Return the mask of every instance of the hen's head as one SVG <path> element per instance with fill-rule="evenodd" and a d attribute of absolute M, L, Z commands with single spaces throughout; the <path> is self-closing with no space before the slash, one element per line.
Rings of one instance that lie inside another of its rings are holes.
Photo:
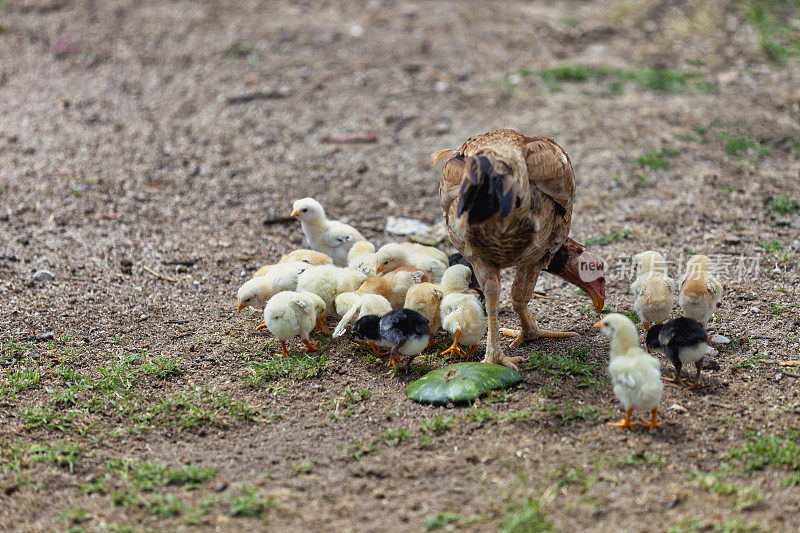
<path fill-rule="evenodd" d="M 605 285 L 606 263 L 599 255 L 573 240 L 567 238 L 560 248 L 556 251 L 545 271 L 555 275 L 584 290 L 592 300 L 595 311 L 602 311 L 605 299 Z"/>
<path fill-rule="evenodd" d="M 307 197 L 294 202 L 291 216 L 299 219 L 302 221 L 311 221 L 326 217 L 324 209 L 320 203 L 312 198 Z"/>

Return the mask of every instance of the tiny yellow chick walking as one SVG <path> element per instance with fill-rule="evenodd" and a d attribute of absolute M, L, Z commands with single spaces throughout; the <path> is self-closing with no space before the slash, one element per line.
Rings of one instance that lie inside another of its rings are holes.
<path fill-rule="evenodd" d="M 658 428 L 661 424 L 656 421 L 658 408 L 662 396 L 663 388 L 660 372 L 660 362 L 639 347 L 637 331 L 632 321 L 623 315 L 611 313 L 595 324 L 610 340 L 610 361 L 608 369 L 612 379 L 614 393 L 627 410 L 625 418 L 615 423 L 609 423 L 610 426 L 628 429 L 635 425 L 641 425 L 650 429 Z M 652 412 L 652 420 L 632 424 L 630 419 L 634 409 Z"/>

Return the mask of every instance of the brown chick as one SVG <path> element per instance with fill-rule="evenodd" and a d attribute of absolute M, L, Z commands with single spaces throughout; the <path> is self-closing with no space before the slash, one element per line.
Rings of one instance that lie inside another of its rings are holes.
<path fill-rule="evenodd" d="M 575 185 L 573 170 L 569 157 L 563 149 L 548 137 L 528 137 L 514 130 L 502 129 L 469 138 L 458 150 L 443 150 L 433 154 L 431 163 L 446 161 L 440 182 L 439 198 L 451 240 L 456 247 L 473 266 L 486 298 L 487 313 L 489 321 L 487 347 L 484 362 L 497 363 L 516 368 L 515 362 L 523 358 L 505 356 L 499 342 L 498 307 L 501 286 L 499 273 L 501 268 L 516 267 L 516 274 L 511 293 L 513 306 L 522 323 L 522 330 L 504 330 L 504 334 L 515 337 L 512 346 L 541 337 L 566 338 L 576 333 L 541 330 L 530 315 L 526 306 L 532 296 L 540 271 L 549 266 L 567 239 L 570 227 Z M 596 308 L 602 308 L 601 285 L 604 281 L 604 274 L 601 268 L 590 275 L 579 276 L 570 281 L 585 290 L 592 298 Z M 567 259 L 581 261 L 581 256 Z"/>
<path fill-rule="evenodd" d="M 368 293 L 381 295 L 389 301 L 393 309 L 402 308 L 404 304 L 407 291 L 415 284 L 432 281 L 429 275 L 422 270 L 411 267 L 400 267 L 382 276 L 374 276 L 367 279 L 356 292 L 362 294 Z"/>
<path fill-rule="evenodd" d="M 686 264 L 686 274 L 680 279 L 680 286 L 679 303 L 685 316 L 697 320 L 705 328 L 713 315 L 723 291 L 722 286 L 712 274 L 712 267 L 710 259 L 704 255 L 698 255 L 691 258 Z"/>
<path fill-rule="evenodd" d="M 407 291 L 403 307 L 409 309 L 416 311 L 422 315 L 429 321 L 430 329 L 429 347 L 433 342 L 434 337 L 441 324 L 440 309 L 441 302 L 444 295 L 440 286 L 429 282 L 424 282 L 411 286 Z"/>
<path fill-rule="evenodd" d="M 323 253 L 308 249 L 298 249 L 286 254 L 284 254 L 279 261 L 278 264 L 290 262 L 304 262 L 313 265 L 331 264 L 332 260 L 330 257 Z M 253 278 L 264 276 L 275 265 L 264 265 L 254 273 Z"/>

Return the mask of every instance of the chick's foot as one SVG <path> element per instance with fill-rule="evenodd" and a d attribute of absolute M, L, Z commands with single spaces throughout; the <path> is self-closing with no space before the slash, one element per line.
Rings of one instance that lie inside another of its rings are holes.
<path fill-rule="evenodd" d="M 397 366 L 399 362 L 399 360 L 396 352 L 392 352 L 389 360 L 387 364 L 387 367 L 392 367 L 393 371 L 397 373 Z"/>
<path fill-rule="evenodd" d="M 317 318 L 313 332 L 316 334 L 322 333 L 326 335 L 330 335 L 331 331 L 327 324 L 324 316 Z"/>
<path fill-rule="evenodd" d="M 275 354 L 275 357 L 282 357 L 280 358 L 286 357 L 290 354 L 289 353 L 284 340 L 279 340 L 280 343 L 282 348 L 282 353 Z"/>
<path fill-rule="evenodd" d="M 453 344 L 447 349 L 440 353 L 444 356 L 450 355 L 448 356 L 454 357 L 456 354 L 464 358 L 464 351 L 459 347 L 458 342 L 461 333 L 461 329 L 457 329 L 454 334 Z"/>
<path fill-rule="evenodd" d="M 302 339 L 302 341 L 305 346 L 306 347 L 302 348 L 300 348 L 308 353 L 315 352 L 317 352 L 317 346 L 318 346 L 320 342 L 319 340 L 314 343 L 312 343 L 307 339 Z"/>
<path fill-rule="evenodd" d="M 628 429 L 632 429 L 632 425 L 630 421 L 631 416 L 633 411 L 632 407 L 627 410 L 626 417 L 617 422 L 608 423 L 609 426 L 614 427 Z"/>
<path fill-rule="evenodd" d="M 663 424 L 656 422 L 657 414 L 657 408 L 652 409 L 652 417 L 650 421 L 638 422 L 632 425 L 645 427 L 649 429 L 654 429 L 659 427 Z"/>

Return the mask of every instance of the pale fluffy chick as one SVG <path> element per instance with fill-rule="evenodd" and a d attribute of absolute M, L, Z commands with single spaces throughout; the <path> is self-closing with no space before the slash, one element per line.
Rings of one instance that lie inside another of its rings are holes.
<path fill-rule="evenodd" d="M 382 276 L 374 276 L 367 279 L 359 288 L 357 294 L 364 294 L 368 293 L 381 295 L 389 301 L 393 309 L 402 308 L 404 304 L 407 292 L 415 284 L 426 282 L 431 282 L 431 277 L 421 270 L 411 267 L 400 267 Z"/>
<path fill-rule="evenodd" d="M 298 218 L 301 222 L 301 226 L 309 246 L 314 250 L 325 254 L 332 258 L 335 265 L 340 266 L 347 266 L 347 257 L 349 251 L 355 242 L 365 240 L 359 231 L 347 224 L 337 221 L 327 219 L 324 209 L 320 203 L 311 198 L 304 198 L 294 202 L 291 216 Z"/>
<path fill-rule="evenodd" d="M 298 261 L 276 264 L 266 274 L 247 281 L 240 287 L 237 294 L 238 300 L 238 311 L 249 305 L 257 309 L 263 309 L 269 299 L 280 291 L 295 290 L 299 276 L 312 266 L 307 263 Z"/>
<path fill-rule="evenodd" d="M 347 326 L 366 315 L 372 315 L 383 316 L 393 309 L 388 300 L 384 297 L 378 294 L 347 292 L 337 296 L 335 300 L 337 314 L 343 316 L 332 334 L 334 338 L 342 336 L 346 331 Z"/>
<path fill-rule="evenodd" d="M 434 247 L 406 241 L 399 244 L 406 248 L 411 253 L 416 253 L 428 255 L 447 265 L 448 263 L 448 257 L 446 253 Z"/>
<path fill-rule="evenodd" d="M 417 312 L 424 316 L 429 322 L 430 328 L 430 332 L 429 345 L 432 344 L 435 334 L 441 325 L 440 309 L 440 305 L 444 295 L 442 289 L 436 284 L 426 282 L 413 285 L 407 291 L 403 307 Z"/>
<path fill-rule="evenodd" d="M 377 250 L 376 257 L 377 273 L 379 274 L 392 271 L 399 267 L 405 266 L 417 268 L 426 272 L 432 279 L 433 283 L 440 283 L 443 274 L 447 267 L 447 263 L 434 258 L 429 255 L 421 253 L 410 253 L 406 247 L 396 243 L 390 243 Z"/>
<path fill-rule="evenodd" d="M 314 352 L 319 342 L 312 344 L 309 340 L 309 334 L 314 327 L 320 315 L 324 312 L 325 304 L 316 294 L 304 292 L 286 291 L 277 294 L 269 300 L 264 310 L 264 320 L 265 326 L 275 338 L 279 339 L 282 349 L 282 354 L 275 354 L 280 357 L 288 356 L 286 341 L 294 337 L 299 337 L 305 346 L 303 349 L 308 352 Z"/>
<path fill-rule="evenodd" d="M 343 268 L 332 265 L 320 265 L 310 267 L 298 277 L 297 286 L 297 291 L 307 291 L 318 295 L 326 304 L 326 316 L 333 316 L 335 312 L 335 300 L 336 296 L 343 293 L 356 291 L 366 278 L 365 274 L 349 268 Z"/>
<path fill-rule="evenodd" d="M 440 314 L 441 326 L 453 336 L 453 344 L 441 355 L 458 354 L 463 358 L 468 358 L 472 355 L 487 331 L 487 320 L 482 306 L 476 295 L 468 288 L 472 273 L 470 269 L 463 265 L 454 265 L 446 270 L 442 278 L 440 287 L 444 295 L 440 305 Z M 469 351 L 465 353 L 458 345 L 470 346 Z"/>
<path fill-rule="evenodd" d="M 332 264 L 332 260 L 330 257 L 322 253 L 307 249 L 298 249 L 282 256 L 278 263 L 278 264 L 290 262 L 303 262 L 312 265 Z M 265 265 L 258 269 L 253 276 L 254 278 L 265 275 L 274 265 Z"/>
<path fill-rule="evenodd" d="M 358 241 L 353 245 L 348 253 L 348 267 L 353 268 L 362 272 L 368 276 L 376 276 L 375 246 L 371 243 L 367 241 Z"/>
<path fill-rule="evenodd" d="M 666 275 L 666 264 L 662 255 L 654 251 L 644 251 L 633 257 L 637 275 L 637 278 L 631 286 L 631 291 L 635 297 L 634 308 L 643 324 L 645 329 L 649 329 L 651 324 L 663 322 L 669 319 L 674 303 L 674 295 L 676 288 L 675 282 Z"/>
<path fill-rule="evenodd" d="M 611 426 L 630 429 L 634 425 L 641 425 L 653 429 L 661 425 L 656 421 L 658 406 L 661 400 L 663 389 L 659 361 L 640 348 L 636 329 L 632 321 L 623 315 L 611 313 L 595 324 L 610 340 L 610 361 L 608 369 L 612 379 L 614 393 L 627 410 L 625 418 L 615 423 L 610 423 Z M 639 423 L 631 424 L 630 419 L 634 410 L 651 411 L 651 420 Z"/>
<path fill-rule="evenodd" d="M 705 328 L 713 315 L 716 307 L 722 295 L 723 287 L 711 273 L 712 266 L 709 258 L 704 255 L 698 255 L 691 258 L 687 263 L 686 274 L 680 279 L 680 286 L 679 303 L 685 316 L 699 321 Z"/>

